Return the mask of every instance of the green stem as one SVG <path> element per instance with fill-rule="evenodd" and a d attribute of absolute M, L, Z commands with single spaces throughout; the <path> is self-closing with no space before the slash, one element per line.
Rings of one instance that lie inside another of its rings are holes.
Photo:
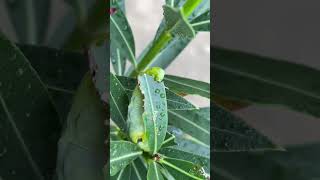
<path fill-rule="evenodd" d="M 170 33 L 166 31 L 165 30 L 153 44 L 152 46 L 139 63 L 134 71 L 132 71 L 130 75 L 131 77 L 135 77 L 137 75 L 141 72 L 145 71 L 148 66 L 156 56 L 165 46 L 171 39 L 172 41 L 172 37 Z"/>
<path fill-rule="evenodd" d="M 187 0 L 183 6 L 182 9 L 182 11 L 185 17 L 189 17 L 192 13 L 198 6 L 202 1 L 203 0 Z"/>

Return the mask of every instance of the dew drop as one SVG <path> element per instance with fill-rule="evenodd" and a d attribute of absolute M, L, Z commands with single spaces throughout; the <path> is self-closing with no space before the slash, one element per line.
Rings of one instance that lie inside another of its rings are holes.
<path fill-rule="evenodd" d="M 161 98 L 165 98 L 165 94 L 163 93 L 161 93 L 160 96 Z"/>
<path fill-rule="evenodd" d="M 160 115 L 162 117 L 166 116 L 165 115 L 165 113 L 161 112 Z"/>
<path fill-rule="evenodd" d="M 128 29 L 128 26 L 126 24 L 123 29 L 126 30 Z"/>
<path fill-rule="evenodd" d="M 114 59 L 112 59 L 112 64 L 115 64 L 116 62 L 116 60 Z"/>
<path fill-rule="evenodd" d="M 159 94 L 160 93 L 160 89 L 156 89 L 155 92 L 155 93 Z"/>

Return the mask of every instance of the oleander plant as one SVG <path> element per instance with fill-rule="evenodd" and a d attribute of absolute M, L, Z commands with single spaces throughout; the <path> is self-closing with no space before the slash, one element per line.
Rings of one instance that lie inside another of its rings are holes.
<path fill-rule="evenodd" d="M 64 16 L 52 24 L 52 19 L 59 14 L 59 7 L 52 5 L 59 1 L 27 0 L 2 0 L 5 17 L 1 17 L 0 31 L 0 180 L 49 180 L 170 179 L 258 180 L 314 180 L 320 177 L 319 143 L 284 146 L 278 145 L 235 115 L 234 111 L 254 105 L 282 106 L 320 119 L 319 103 L 320 91 L 319 83 L 320 71 L 303 65 L 224 48 L 216 46 L 210 47 L 213 55 L 211 61 L 212 87 L 207 83 L 167 74 L 166 69 L 192 40 L 200 33 L 208 33 L 210 29 L 210 0 L 166 0 L 163 5 L 163 19 L 153 40 L 140 55 L 136 56 L 134 38 L 125 12 L 125 0 L 65 0 L 60 2 L 66 5 Z M 196 107 L 185 98 L 186 95 L 198 95 L 211 100 L 210 107 Z"/>
<path fill-rule="evenodd" d="M 136 57 L 134 36 L 126 16 L 124 0 L 115 0 L 110 2 L 110 59 L 112 70 L 110 77 L 110 135 L 109 139 L 110 153 L 110 163 L 105 166 L 105 174 L 109 174 L 112 179 L 145 179 L 152 180 L 175 179 L 210 179 L 210 107 L 197 108 L 183 97 L 187 95 L 198 95 L 210 99 L 210 84 L 205 82 L 167 74 L 165 70 L 191 41 L 200 33 L 208 33 L 210 29 L 210 0 L 166 0 L 163 5 L 163 19 L 153 39 L 140 55 Z"/>

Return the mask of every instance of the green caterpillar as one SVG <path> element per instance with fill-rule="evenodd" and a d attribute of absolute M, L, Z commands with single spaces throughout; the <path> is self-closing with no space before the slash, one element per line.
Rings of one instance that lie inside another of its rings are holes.
<path fill-rule="evenodd" d="M 146 134 L 144 121 L 142 115 L 144 111 L 144 98 L 142 93 L 139 87 L 139 85 L 137 85 L 134 90 L 132 95 L 128 109 L 128 118 L 127 122 L 128 122 L 129 135 L 132 141 L 137 144 L 143 150 L 147 152 L 150 152 L 150 148 L 148 144 L 148 140 Z M 147 74 L 153 77 L 155 81 L 160 82 L 163 80 L 165 74 L 164 70 L 158 67 L 154 67 L 149 69 L 144 72 L 143 73 Z"/>

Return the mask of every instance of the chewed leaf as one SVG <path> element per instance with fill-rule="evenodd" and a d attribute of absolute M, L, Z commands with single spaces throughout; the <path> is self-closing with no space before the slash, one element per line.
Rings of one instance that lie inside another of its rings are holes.
<path fill-rule="evenodd" d="M 155 154 L 160 147 L 165 138 L 166 134 L 168 121 L 167 106 L 165 88 L 164 83 L 155 81 L 153 77 L 148 75 L 144 74 L 138 77 L 139 86 L 141 91 L 144 96 L 144 108 L 143 119 L 146 129 L 145 129 L 151 154 Z"/>
<path fill-rule="evenodd" d="M 175 36 L 182 38 L 187 38 L 191 39 L 195 37 L 195 32 L 192 27 L 182 13 L 180 9 L 174 8 L 170 6 L 166 5 L 163 6 L 164 12 L 164 16 L 166 27 L 166 29 L 170 32 Z"/>

